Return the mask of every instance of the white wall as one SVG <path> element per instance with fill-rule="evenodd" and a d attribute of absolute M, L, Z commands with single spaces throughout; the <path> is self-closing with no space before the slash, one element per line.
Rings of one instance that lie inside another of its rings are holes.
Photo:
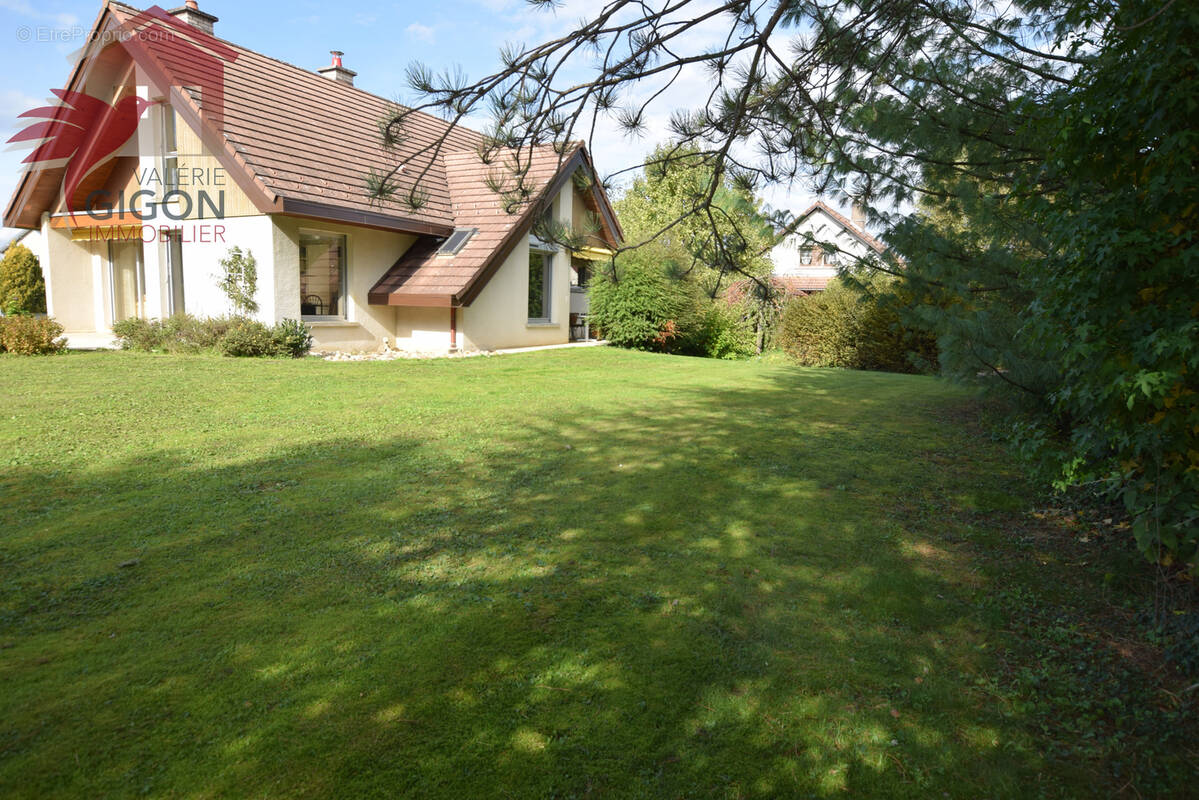
<path fill-rule="evenodd" d="M 820 209 L 816 209 L 799 225 L 795 231 L 771 250 L 771 258 L 774 264 L 774 275 L 829 278 L 836 277 L 837 268 L 815 263 L 805 266 L 800 263 L 800 252 L 803 247 L 812 246 L 806 237 L 810 235 L 818 242 L 831 242 L 841 250 L 855 258 L 864 256 L 873 251 Z M 842 255 L 843 262 L 851 261 L 850 256 Z M 818 254 L 814 254 L 814 261 L 818 260 Z"/>
<path fill-rule="evenodd" d="M 424 353 L 440 353 L 450 350 L 450 309 L 446 307 L 427 308 L 413 307 L 399 307 L 396 315 L 395 338 L 396 345 L 399 349 Z M 461 323 L 464 309 L 458 309 L 457 313 L 459 329 L 458 334 L 460 347 L 462 342 Z"/>
<path fill-rule="evenodd" d="M 528 322 L 529 248 L 527 241 L 516 246 L 470 306 L 459 310 L 460 347 L 470 350 L 485 350 L 564 343 L 569 342 L 570 285 L 570 254 L 562 250 L 554 254 L 552 266 L 550 324 Z M 551 206 L 556 219 L 569 227 L 572 223 L 574 185 L 568 181 Z"/>
<path fill-rule="evenodd" d="M 299 241 L 301 230 L 346 235 L 347 292 L 345 321 L 310 321 L 315 345 L 318 349 L 357 350 L 376 350 L 384 338 L 393 339 L 398 337 L 396 307 L 368 304 L 368 291 L 415 241 L 415 236 L 323 221 L 278 216 L 274 218 L 273 245 L 275 263 L 271 321 L 300 318 Z M 448 331 L 448 309 L 444 309 L 446 323 Z"/>
<path fill-rule="evenodd" d="M 180 223 L 183 237 L 182 252 L 184 283 L 184 305 L 186 313 L 200 317 L 214 317 L 232 314 L 234 309 L 218 286 L 224 271 L 219 263 L 234 245 L 254 255 L 257 271 L 257 291 L 255 297 L 260 309 L 253 317 L 269 324 L 276 319 L 274 227 L 270 217 L 264 215 L 203 221 L 188 221 Z M 150 258 L 165 260 L 165 245 L 146 245 L 147 284 L 153 286 L 159 274 L 155 266 L 155 279 L 151 279 Z"/>
<path fill-rule="evenodd" d="M 93 332 L 104 328 L 97 328 L 97 289 L 92 252 L 98 245 L 72 241 L 70 229 L 50 228 L 48 215 L 44 215 L 39 256 L 47 287 L 48 312 L 69 332 Z"/>

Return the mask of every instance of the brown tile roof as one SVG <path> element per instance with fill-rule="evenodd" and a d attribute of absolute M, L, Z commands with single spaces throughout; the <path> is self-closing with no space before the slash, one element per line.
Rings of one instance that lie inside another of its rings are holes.
<path fill-rule="evenodd" d="M 398 228 L 408 221 L 442 227 L 452 225 L 449 193 L 443 164 L 430 153 L 418 153 L 446 134 L 445 151 L 474 150 L 485 141 L 482 134 L 421 112 L 406 119 L 404 140 L 390 152 L 381 145 L 379 122 L 400 106 L 376 95 L 216 38 L 236 53 L 236 58 L 223 63 L 225 102 L 222 133 L 226 142 L 270 196 L 284 201 L 275 210 L 287 210 L 288 200 L 299 210 L 314 211 L 307 205 L 330 206 L 346 211 L 394 218 Z M 385 172 L 401 162 L 405 166 L 396 179 L 397 197 L 405 197 L 420 174 L 428 167 L 420 187 L 428 195 L 426 203 L 416 210 L 393 202 L 381 207 L 368 198 L 365 181 L 371 171 Z M 187 53 L 180 48 L 150 47 L 151 55 L 159 58 L 168 74 L 185 73 Z M 140 12 L 129 6 L 110 1 L 109 8 L 120 22 L 128 22 Z"/>
<path fill-rule="evenodd" d="M 813 292 L 826 290 L 828 283 L 834 278 L 822 277 L 772 276 L 770 280 L 772 287 L 786 298 L 806 295 Z M 726 290 L 724 296 L 728 303 L 738 303 L 748 295 L 751 286 L 750 279 L 746 278 L 731 283 Z"/>
<path fill-rule="evenodd" d="M 829 282 L 835 278 L 827 277 L 780 276 L 774 279 L 777 286 L 787 294 L 802 294 L 813 291 L 822 291 L 826 289 Z"/>
<path fill-rule="evenodd" d="M 452 200 L 453 223 L 455 228 L 475 228 L 475 232 L 463 249 L 453 256 L 442 256 L 435 254 L 440 242 L 420 242 L 409 249 L 370 291 L 370 302 L 398 304 L 419 303 L 424 295 L 430 303 L 433 297 L 442 298 L 442 304 L 468 304 L 492 271 L 497 268 L 516 243 L 528 233 L 534 213 L 540 205 L 586 157 L 580 142 L 561 154 L 549 147 L 539 148 L 532 158 L 524 158 L 528 168 L 524 185 L 533 192 L 528 201 L 513 209 L 504 208 L 504 198 L 488 186 L 488 179 L 511 183 L 512 163 L 484 164 L 477 153 L 462 151 L 444 154 L 443 161 Z"/>

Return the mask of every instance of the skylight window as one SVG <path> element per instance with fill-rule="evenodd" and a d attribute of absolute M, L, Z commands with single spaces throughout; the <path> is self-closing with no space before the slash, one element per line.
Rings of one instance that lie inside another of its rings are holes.
<path fill-rule="evenodd" d="M 462 249 L 477 231 L 477 228 L 462 228 L 454 230 L 450 236 L 446 239 L 438 249 L 437 254 L 441 256 L 455 255 Z"/>

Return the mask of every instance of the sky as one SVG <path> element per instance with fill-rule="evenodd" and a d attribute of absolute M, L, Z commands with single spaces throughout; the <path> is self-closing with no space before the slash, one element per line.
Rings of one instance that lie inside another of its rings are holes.
<path fill-rule="evenodd" d="M 357 72 L 356 86 L 384 97 L 410 103 L 416 99 L 404 85 L 404 68 L 418 61 L 437 71 L 459 68 L 474 80 L 498 70 L 500 49 L 505 45 L 536 45 L 562 34 L 589 10 L 599 8 L 597 0 L 567 0 L 555 11 L 536 10 L 522 0 L 426 0 L 422 2 L 387 2 L 379 0 L 236 2 L 229 0 L 200 0 L 200 9 L 220 18 L 214 32 L 220 37 L 278 59 L 312 70 L 330 63 L 329 50 L 345 51 L 344 66 Z M 99 0 L 0 0 L 0 37 L 5 69 L 0 72 L 0 133 L 5 141 L 22 127 L 17 115 L 52 100 L 50 89 L 62 87 L 69 76 L 74 58 L 103 5 Z M 635 166 L 665 137 L 666 123 L 675 107 L 690 107 L 705 92 L 706 77 L 698 71 L 684 77 L 657 101 L 643 138 L 629 138 L 612 128 L 595 139 L 593 157 L 601 175 Z M 15 188 L 27 148 L 0 149 L 0 196 L 6 206 Z M 800 212 L 815 198 L 790 187 L 775 187 L 762 193 L 770 206 Z M 702 45 L 727 31 L 719 20 L 694 31 L 691 44 Z M 3 229 L 0 242 L 6 242 L 16 231 Z M 170 0 L 163 8 L 179 6 L 183 0 Z M 485 127 L 484 118 L 473 121 L 474 126 Z"/>

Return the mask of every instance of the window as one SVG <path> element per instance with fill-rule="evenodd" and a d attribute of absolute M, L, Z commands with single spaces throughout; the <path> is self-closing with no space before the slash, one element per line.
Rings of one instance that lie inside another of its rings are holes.
<path fill-rule="evenodd" d="M 169 231 L 166 245 L 167 249 L 169 312 L 171 316 L 185 313 L 182 247 L 182 238 L 180 230 Z"/>
<path fill-rule="evenodd" d="M 551 321 L 551 270 L 553 257 L 551 253 L 539 250 L 531 249 L 529 253 L 528 316 L 529 323 L 547 323 Z"/>
<path fill-rule="evenodd" d="M 345 303 L 346 259 L 346 237 L 342 235 L 308 232 L 300 232 L 300 294 L 301 314 L 302 318 L 329 318 L 344 319 L 346 315 Z"/>
<path fill-rule="evenodd" d="M 572 260 L 571 283 L 571 287 L 572 291 L 581 291 L 586 289 L 589 282 L 591 269 L 588 261 L 576 258 Z"/>
<path fill-rule="evenodd" d="M 455 229 L 449 237 L 442 243 L 436 254 L 440 256 L 457 254 L 467 243 L 473 235 L 477 232 L 477 228 L 471 228 L 467 229 Z"/>
<path fill-rule="evenodd" d="M 813 260 L 813 248 L 809 247 L 804 247 L 800 249 L 800 263 L 803 265 L 811 265 Z"/>
<path fill-rule="evenodd" d="M 164 195 L 168 193 L 179 189 L 178 151 L 176 114 L 169 105 L 162 105 L 164 153 L 162 181 Z"/>
<path fill-rule="evenodd" d="M 839 253 L 835 250 L 824 251 L 824 263 L 829 266 L 837 266 L 839 263 Z"/>
<path fill-rule="evenodd" d="M 143 242 L 138 238 L 131 241 L 122 241 L 110 240 L 109 245 L 109 274 L 111 298 L 111 321 L 115 323 L 128 318 L 145 316 L 145 283 L 143 259 Z"/>

